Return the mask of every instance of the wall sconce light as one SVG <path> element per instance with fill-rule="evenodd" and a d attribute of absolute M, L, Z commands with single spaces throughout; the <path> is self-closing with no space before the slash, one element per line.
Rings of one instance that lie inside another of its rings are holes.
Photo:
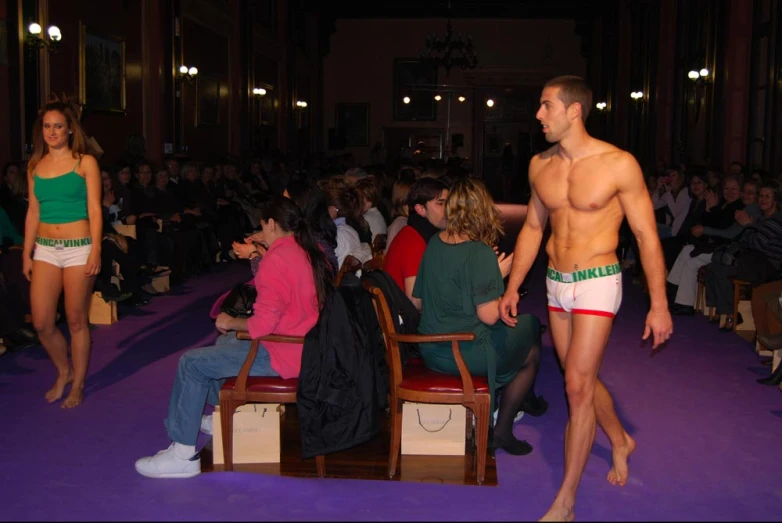
<path fill-rule="evenodd" d="M 300 101 L 296 101 L 296 106 L 302 109 L 306 108 L 308 104 L 306 103 L 308 102 L 304 101 L 298 100 Z"/>
<path fill-rule="evenodd" d="M 52 25 L 47 28 L 47 37 L 42 37 L 42 28 L 38 23 L 34 22 L 28 26 L 27 42 L 31 49 L 39 50 L 46 47 L 49 52 L 56 52 L 58 46 L 62 38 L 61 30 L 56 26 Z"/>
<path fill-rule="evenodd" d="M 434 96 L 434 100 L 439 102 L 442 98 L 441 95 L 438 94 Z"/>
<path fill-rule="evenodd" d="M 195 67 L 189 67 L 185 65 L 181 65 L 177 74 L 176 79 L 180 81 L 184 80 L 190 82 L 194 80 L 198 73 L 198 69 Z"/>
<path fill-rule="evenodd" d="M 639 102 L 643 100 L 644 95 L 643 91 L 632 91 L 630 95 L 632 99 L 636 102 Z"/>
<path fill-rule="evenodd" d="M 252 93 L 254 96 L 258 96 L 261 97 L 266 95 L 267 93 L 266 89 L 262 88 L 253 88 Z"/>
<path fill-rule="evenodd" d="M 409 104 L 411 100 L 410 97 L 406 96 L 402 100 L 404 104 Z"/>
<path fill-rule="evenodd" d="M 695 83 L 707 82 L 709 79 L 710 72 L 707 68 L 703 68 L 698 71 L 693 69 L 688 72 L 688 78 Z"/>
<path fill-rule="evenodd" d="M 459 102 L 462 103 L 466 101 L 466 97 L 462 96 L 459 96 L 458 99 Z"/>
<path fill-rule="evenodd" d="M 486 103 L 487 107 L 492 108 L 495 104 L 494 100 L 490 98 L 486 100 Z"/>
<path fill-rule="evenodd" d="M 603 112 L 607 110 L 607 103 L 605 102 L 598 102 L 597 104 L 596 102 L 596 107 L 598 110 L 599 111 Z"/>

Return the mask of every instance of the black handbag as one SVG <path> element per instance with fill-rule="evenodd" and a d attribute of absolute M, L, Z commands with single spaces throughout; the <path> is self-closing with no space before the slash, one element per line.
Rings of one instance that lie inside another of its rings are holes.
<path fill-rule="evenodd" d="M 735 241 L 722 245 L 713 250 L 712 261 L 727 266 L 735 266 L 743 253 L 749 250 L 747 246 L 737 241 Z"/>
<path fill-rule="evenodd" d="M 242 318 L 247 318 L 253 315 L 253 306 L 257 296 L 257 290 L 253 284 L 242 283 L 236 285 L 226 297 L 220 307 L 221 312 L 226 313 L 233 317 Z"/>

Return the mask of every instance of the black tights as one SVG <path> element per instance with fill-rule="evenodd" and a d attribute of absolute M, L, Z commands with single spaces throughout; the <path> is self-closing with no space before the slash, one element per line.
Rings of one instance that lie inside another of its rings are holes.
<path fill-rule="evenodd" d="M 527 453 L 518 445 L 523 445 L 531 450 L 527 443 L 516 440 L 512 433 L 513 421 L 527 395 L 532 388 L 538 371 L 540 360 L 540 349 L 536 343 L 531 349 L 524 363 L 514 379 L 503 388 L 498 413 L 497 422 L 494 428 L 494 438 L 496 443 L 510 453 L 516 450 L 520 453 Z"/>

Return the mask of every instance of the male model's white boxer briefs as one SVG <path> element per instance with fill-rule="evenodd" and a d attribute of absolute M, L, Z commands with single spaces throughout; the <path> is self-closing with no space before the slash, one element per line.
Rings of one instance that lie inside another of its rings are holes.
<path fill-rule="evenodd" d="M 548 303 L 548 309 L 552 311 L 567 312 L 574 314 L 580 314 L 604 316 L 613 318 L 618 311 L 622 300 L 622 278 L 620 264 L 616 263 L 611 265 L 581 270 L 571 273 L 562 273 L 548 266 L 546 282 Z"/>

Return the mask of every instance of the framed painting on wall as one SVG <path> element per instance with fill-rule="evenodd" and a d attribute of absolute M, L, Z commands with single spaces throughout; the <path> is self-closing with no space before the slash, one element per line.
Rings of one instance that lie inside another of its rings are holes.
<path fill-rule="evenodd" d="M 336 127 L 342 129 L 344 133 L 346 146 L 369 146 L 369 103 L 338 103 L 336 109 Z"/>
<path fill-rule="evenodd" d="M 394 63 L 394 97 L 393 104 L 395 120 L 404 121 L 437 121 L 437 103 L 434 99 L 432 90 L 420 90 L 420 86 L 432 87 L 437 84 L 437 68 L 429 63 L 419 59 L 395 58 Z M 409 97 L 409 103 L 404 102 L 405 97 Z"/>
<path fill-rule="evenodd" d="M 207 74 L 198 74 L 197 81 L 197 89 L 196 126 L 205 125 L 219 125 L 219 120 L 220 82 L 218 78 Z"/>
<path fill-rule="evenodd" d="M 108 112 L 125 114 L 126 109 L 126 73 L 125 40 L 121 37 L 94 32 L 80 22 L 79 27 L 79 98 L 85 110 L 93 112 Z"/>

